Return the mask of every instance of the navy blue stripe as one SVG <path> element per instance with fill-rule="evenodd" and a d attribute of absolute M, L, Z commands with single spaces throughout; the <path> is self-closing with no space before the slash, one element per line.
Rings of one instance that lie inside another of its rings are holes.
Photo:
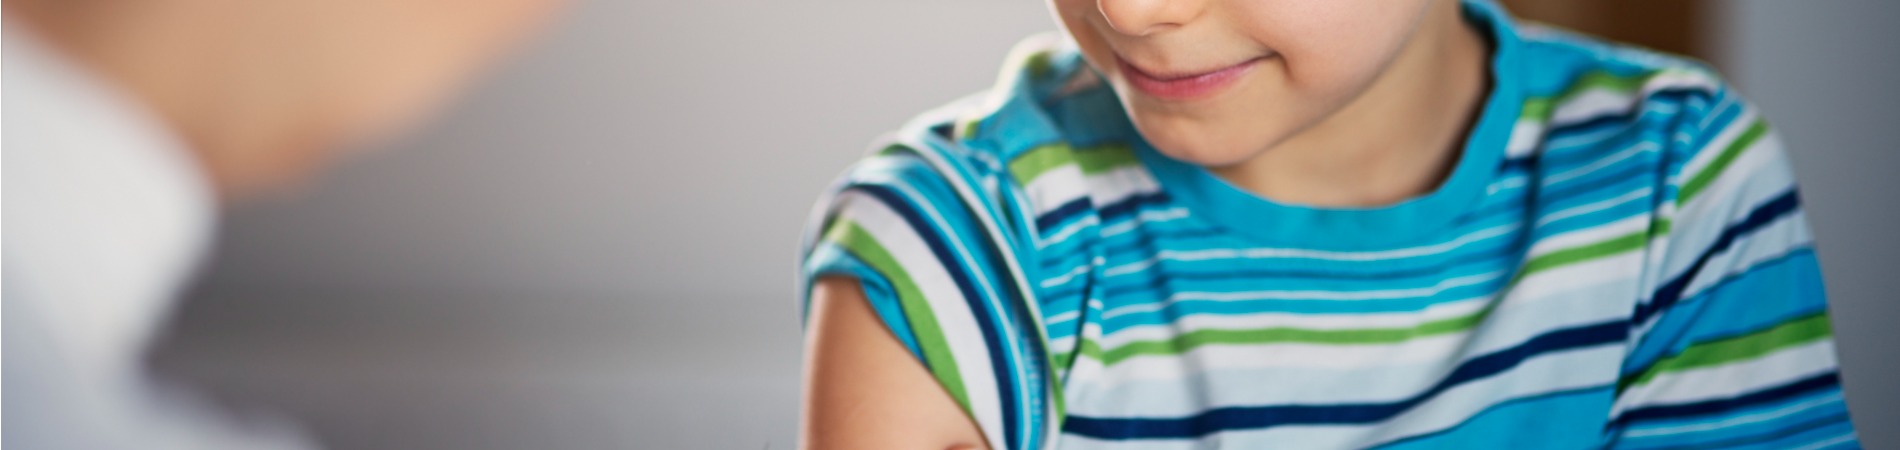
<path fill-rule="evenodd" d="M 1038 216 L 1035 221 L 1038 230 L 1045 232 L 1052 230 L 1072 216 L 1081 215 L 1093 207 L 1091 197 L 1083 196 L 1066 203 L 1053 210 Z"/>
<path fill-rule="evenodd" d="M 1157 191 L 1153 192 L 1132 194 L 1116 202 L 1104 205 L 1097 209 L 1098 219 L 1104 222 L 1126 215 L 1132 215 L 1140 210 L 1142 206 L 1167 204 L 1171 198 L 1164 192 Z M 1092 198 L 1084 196 L 1063 204 L 1063 205 L 1036 218 L 1036 224 L 1039 230 L 1047 232 L 1087 212 L 1093 205 Z"/>
<path fill-rule="evenodd" d="M 1153 192 L 1132 194 L 1123 199 L 1102 207 L 1099 211 L 1100 217 L 1104 222 L 1127 215 L 1133 215 L 1138 212 L 1141 206 L 1154 205 L 1163 205 L 1170 202 L 1170 196 L 1161 190 Z"/>
<path fill-rule="evenodd" d="M 1628 332 L 1628 324 L 1622 321 L 1607 322 L 1552 331 L 1533 338 L 1519 345 L 1465 361 L 1432 387 L 1408 399 L 1390 403 L 1331 405 L 1285 405 L 1218 408 L 1183 418 L 1104 418 L 1069 415 L 1062 426 L 1065 432 L 1094 438 L 1119 440 L 1138 439 L 1192 438 L 1228 430 L 1255 429 L 1297 424 L 1353 424 L 1383 421 L 1402 413 L 1454 387 L 1502 373 L 1537 355 L 1591 346 L 1624 342 Z"/>
<path fill-rule="evenodd" d="M 998 385 L 1005 432 L 1009 445 L 1016 445 L 1020 438 L 1021 431 L 1017 425 L 1018 410 L 1021 405 L 1016 397 L 1014 388 L 1017 382 L 1005 361 L 1006 349 L 996 328 L 997 316 L 1006 313 L 1002 311 L 991 311 L 984 300 L 986 296 L 978 291 L 965 271 L 974 269 L 959 263 L 954 252 L 935 231 L 939 231 L 915 211 L 916 207 L 890 187 L 879 185 L 862 185 L 857 187 L 888 205 L 899 214 L 928 246 L 938 261 L 951 276 L 974 314 L 990 313 L 976 320 L 992 359 L 989 363 Z M 947 234 L 951 230 L 940 230 Z"/>
<path fill-rule="evenodd" d="M 1503 160 L 1499 163 L 1498 172 L 1503 173 L 1512 171 L 1523 170 L 1527 171 L 1530 168 L 1536 166 L 1540 160 L 1540 153 L 1532 153 L 1526 156 L 1509 158 Z"/>
<path fill-rule="evenodd" d="M 1819 391 L 1838 388 L 1839 384 L 1838 370 L 1744 395 L 1730 398 L 1683 404 L 1640 408 L 1626 411 L 1611 422 L 1610 426 L 1619 429 L 1626 427 L 1631 422 L 1695 417 L 1728 412 L 1760 405 L 1773 403 Z"/>
<path fill-rule="evenodd" d="M 1757 207 L 1742 221 L 1725 229 L 1718 239 L 1702 252 L 1686 272 L 1658 288 L 1650 302 L 1639 305 L 1633 315 L 1632 326 L 1638 326 L 1647 322 L 1650 317 L 1680 301 L 1683 293 L 1688 285 L 1699 273 L 1713 256 L 1727 250 L 1739 238 L 1794 212 L 1800 204 L 1797 190 L 1790 190 Z M 1678 223 L 1676 230 L 1684 230 L 1684 225 Z"/>

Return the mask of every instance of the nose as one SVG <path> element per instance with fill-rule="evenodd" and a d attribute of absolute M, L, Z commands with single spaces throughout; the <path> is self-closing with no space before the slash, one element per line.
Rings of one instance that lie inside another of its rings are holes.
<path fill-rule="evenodd" d="M 1111 27 L 1120 33 L 1133 36 L 1145 36 L 1183 26 L 1198 17 L 1205 9 L 1205 0 L 1097 0 L 1098 7 Z"/>

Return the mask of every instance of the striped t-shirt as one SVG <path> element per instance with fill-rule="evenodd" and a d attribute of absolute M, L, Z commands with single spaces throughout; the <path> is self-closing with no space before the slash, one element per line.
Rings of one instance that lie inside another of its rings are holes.
<path fill-rule="evenodd" d="M 924 114 L 848 171 L 819 203 L 805 241 L 801 277 L 856 277 L 881 320 L 976 422 L 991 448 L 1836 448 L 1859 446 L 1845 408 L 1812 238 L 1781 142 L 1759 113 L 1706 68 L 1679 59 L 1516 23 L 1494 4 L 1467 0 L 1466 13 L 1492 40 L 1492 88 L 1454 169 L 1434 192 L 1382 208 L 1324 208 L 1274 202 L 1238 189 L 1205 170 L 1158 154 L 1134 131 L 1115 97 L 1063 39 L 1044 36 L 1019 46 L 992 91 Z"/>

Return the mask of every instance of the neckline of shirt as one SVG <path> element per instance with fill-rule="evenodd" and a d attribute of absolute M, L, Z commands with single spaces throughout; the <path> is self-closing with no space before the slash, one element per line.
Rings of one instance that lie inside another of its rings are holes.
<path fill-rule="evenodd" d="M 1458 218 L 1483 203 L 1489 184 L 1495 177 L 1521 113 L 1524 94 L 1514 74 L 1519 73 L 1522 43 L 1508 13 L 1485 0 L 1464 0 L 1465 17 L 1486 32 L 1493 46 L 1491 55 L 1492 87 L 1451 173 L 1442 184 L 1429 193 L 1389 205 L 1362 208 L 1313 206 L 1278 202 L 1238 188 L 1204 168 L 1167 157 L 1139 137 L 1120 110 L 1112 90 L 1104 87 L 1066 97 L 1061 101 L 1090 103 L 1089 107 L 1056 107 L 1068 110 L 1112 108 L 1121 119 L 1105 125 L 1121 132 L 1105 134 L 1098 130 L 1067 129 L 1062 132 L 1073 142 L 1085 135 L 1122 134 L 1138 158 L 1155 177 L 1169 198 L 1190 211 L 1191 216 L 1259 244 L 1333 250 L 1364 250 L 1418 244 L 1447 235 Z M 1086 68 L 1077 52 L 1064 48 L 1059 66 Z"/>

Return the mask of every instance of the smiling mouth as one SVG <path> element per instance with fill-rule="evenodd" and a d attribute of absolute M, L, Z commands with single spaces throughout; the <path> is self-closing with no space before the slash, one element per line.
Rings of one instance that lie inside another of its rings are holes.
<path fill-rule="evenodd" d="M 1148 71 L 1134 65 L 1118 55 L 1117 61 L 1124 76 L 1135 89 L 1154 97 L 1169 100 L 1190 100 L 1209 96 L 1229 86 L 1272 55 L 1257 57 L 1229 66 L 1200 72 L 1158 72 Z"/>

